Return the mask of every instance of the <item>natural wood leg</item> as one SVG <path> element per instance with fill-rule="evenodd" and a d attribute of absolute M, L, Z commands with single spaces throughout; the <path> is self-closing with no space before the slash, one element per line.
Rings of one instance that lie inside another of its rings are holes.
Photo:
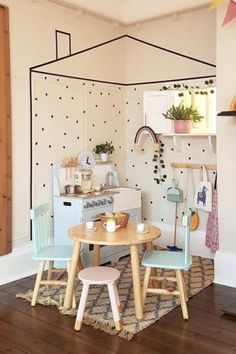
<path fill-rule="evenodd" d="M 111 305 L 113 316 L 115 324 L 115 327 L 117 331 L 120 331 L 122 328 L 120 321 L 120 314 L 117 301 L 117 296 L 115 290 L 115 284 L 108 284 L 108 289 Z"/>
<path fill-rule="evenodd" d="M 188 312 L 187 305 L 185 300 L 184 291 L 184 287 L 181 272 L 181 270 L 175 270 L 176 274 L 177 281 L 178 287 L 180 294 L 180 299 L 181 305 L 183 316 L 184 319 L 188 319 Z"/>
<path fill-rule="evenodd" d="M 89 285 L 87 284 L 83 284 L 83 286 L 80 300 L 78 310 L 75 324 L 74 329 L 79 331 L 81 329 L 82 325 L 84 310 L 86 305 L 87 295 L 88 297 Z"/>
<path fill-rule="evenodd" d="M 77 267 L 80 255 L 80 242 L 76 241 L 74 241 L 72 256 L 70 269 L 68 277 L 67 285 L 66 290 L 64 304 L 65 309 L 71 309 L 73 290 L 74 292 L 74 286 L 77 269 Z"/>
<path fill-rule="evenodd" d="M 154 249 L 153 244 L 152 242 L 148 242 L 147 244 L 146 242 L 146 250 L 149 251 Z M 152 268 L 151 271 L 151 276 L 157 276 L 157 270 L 156 268 Z M 151 283 L 153 287 L 157 287 L 158 285 L 156 280 L 151 280 Z"/>
<path fill-rule="evenodd" d="M 81 254 L 78 261 L 78 272 L 82 270 L 83 268 L 84 270 L 84 268 L 81 258 Z"/>
<path fill-rule="evenodd" d="M 100 245 L 94 245 L 93 257 L 93 261 L 92 262 L 93 266 L 99 266 L 100 262 Z"/>
<path fill-rule="evenodd" d="M 49 260 L 48 265 L 47 280 L 51 280 L 52 278 L 52 273 L 54 261 L 50 261 Z M 49 284 L 47 287 L 47 291 L 49 292 L 51 287 Z"/>
<path fill-rule="evenodd" d="M 143 307 L 144 307 L 147 291 L 148 286 L 149 284 L 151 273 L 152 268 L 146 268 L 144 278 L 142 290 L 142 303 Z"/>
<path fill-rule="evenodd" d="M 184 293 L 185 299 L 187 303 L 188 301 L 188 297 L 186 284 L 184 276 L 184 272 L 182 269 L 181 274 L 183 283 Z"/>
<path fill-rule="evenodd" d="M 133 279 L 134 297 L 136 315 L 136 319 L 141 320 L 143 317 L 142 300 L 141 291 L 140 276 L 139 261 L 138 250 L 137 245 L 131 245 L 130 247 L 131 255 L 132 275 Z"/>
<path fill-rule="evenodd" d="M 40 282 L 42 278 L 44 269 L 45 267 L 46 261 L 40 261 L 39 268 L 36 279 L 34 288 L 33 295 L 31 303 L 31 306 L 35 306 L 36 305 L 37 297 L 40 286 Z"/>

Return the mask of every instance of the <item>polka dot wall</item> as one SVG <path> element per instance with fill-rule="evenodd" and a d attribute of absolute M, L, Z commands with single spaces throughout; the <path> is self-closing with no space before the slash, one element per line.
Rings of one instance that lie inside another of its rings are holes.
<path fill-rule="evenodd" d="M 138 153 L 133 148 L 133 142 L 135 134 L 140 127 L 144 124 L 143 119 L 143 92 L 159 90 L 162 87 L 155 85 L 146 86 L 126 87 L 125 110 L 126 148 L 126 185 L 140 187 L 142 190 L 142 215 L 144 220 L 154 221 L 158 223 L 173 224 L 174 220 L 175 207 L 174 203 L 168 202 L 166 198 L 167 187 L 171 186 L 172 180 L 174 173 L 179 182 L 179 186 L 186 191 L 187 169 L 176 169 L 173 171 L 170 167 L 170 162 L 184 162 L 208 164 L 216 164 L 216 154 L 212 152 L 209 146 L 207 137 L 185 137 L 181 139 L 181 152 L 174 146 L 172 137 L 161 137 L 162 146 L 163 152 L 156 162 L 153 158 L 155 154 L 151 140 L 147 135 L 142 137 L 142 151 Z M 189 206 L 193 206 L 192 202 L 194 193 L 191 180 L 189 175 L 188 192 L 188 202 Z M 165 168 L 160 168 L 161 176 L 164 181 L 157 185 L 157 176 L 154 172 L 157 164 Z M 204 229 L 208 214 L 200 211 L 200 229 Z M 196 186 L 200 179 L 200 170 L 194 170 L 193 175 L 194 185 Z M 208 171 L 208 177 L 213 183 L 215 175 L 215 171 Z M 186 205 L 181 204 L 178 213 L 178 220 L 180 215 Z"/>
<path fill-rule="evenodd" d="M 123 122 L 123 92 L 122 87 L 111 85 L 88 82 L 49 75 L 34 74 L 33 81 L 33 115 L 32 113 L 33 125 L 33 205 L 38 205 L 45 202 L 52 201 L 52 170 L 53 162 L 60 161 L 66 156 L 77 156 L 79 152 L 85 149 L 93 150 L 96 144 L 106 141 L 112 141 L 115 148 L 115 153 L 111 156 L 119 174 L 123 176 L 123 136 L 122 132 Z"/>
<path fill-rule="evenodd" d="M 159 223 L 174 224 L 174 204 L 166 201 L 166 192 L 172 181 L 173 172 L 170 166 L 170 162 L 216 163 L 216 155 L 211 151 L 206 137 L 186 137 L 182 139 L 182 152 L 178 151 L 174 145 L 171 137 L 161 137 L 163 151 L 156 161 L 154 155 L 153 146 L 148 136 L 142 138 L 142 151 L 138 154 L 133 148 L 134 137 L 137 131 L 143 124 L 143 92 L 161 89 L 159 85 L 151 85 L 126 87 L 65 78 L 58 76 L 34 73 L 33 78 L 33 164 L 33 205 L 52 201 L 52 166 L 53 162 L 62 160 L 65 156 L 75 156 L 82 150 L 87 149 L 92 151 L 96 144 L 106 141 L 112 141 L 115 147 L 115 153 L 111 156 L 119 174 L 121 184 L 142 189 L 142 211 L 143 219 Z M 176 169 L 175 174 L 179 181 L 181 188 L 186 189 L 187 171 Z M 203 211 L 200 215 L 200 228 L 204 229 L 207 215 Z M 199 171 L 195 170 L 193 175 L 195 186 L 199 180 Z M 193 200 L 193 189 L 189 181 L 189 201 Z M 214 181 L 215 171 L 208 171 L 209 179 Z M 179 206 L 178 218 L 183 210 L 183 205 Z M 164 180 L 158 184 L 157 179 Z"/>

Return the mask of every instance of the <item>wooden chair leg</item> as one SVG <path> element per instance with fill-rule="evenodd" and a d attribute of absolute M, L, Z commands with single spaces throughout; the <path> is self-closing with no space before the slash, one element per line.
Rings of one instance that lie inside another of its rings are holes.
<path fill-rule="evenodd" d="M 115 327 L 117 331 L 120 331 L 122 328 L 120 320 L 120 314 L 119 312 L 117 300 L 115 290 L 115 285 L 113 284 L 108 284 L 108 289 L 111 305 L 113 315 L 115 324 Z"/>
<path fill-rule="evenodd" d="M 75 324 L 74 329 L 78 331 L 81 329 L 82 325 L 84 310 L 86 305 L 87 295 L 88 297 L 89 285 L 87 284 L 83 284 L 83 286 L 80 300 L 78 310 Z"/>
<path fill-rule="evenodd" d="M 182 277 L 181 272 L 181 270 L 175 270 L 176 274 L 178 288 L 180 293 L 180 298 L 181 306 L 182 310 L 183 318 L 187 320 L 189 318 L 188 313 L 187 305 L 186 302 L 184 292 L 184 286 Z"/>
<path fill-rule="evenodd" d="M 31 303 L 31 306 L 35 306 L 36 304 L 38 294 L 40 286 L 40 282 L 42 278 L 45 266 L 46 261 L 40 261 L 39 267 L 36 279 L 34 288 L 33 295 Z"/>
<path fill-rule="evenodd" d="M 152 268 L 146 268 L 144 278 L 142 290 L 142 303 L 144 307 L 147 291 L 147 289 L 149 284 Z"/>
<path fill-rule="evenodd" d="M 49 260 L 48 265 L 47 280 L 51 280 L 52 278 L 52 273 L 54 261 L 50 261 Z M 51 287 L 49 284 L 47 287 L 48 294 L 49 292 L 51 288 Z"/>
<path fill-rule="evenodd" d="M 184 290 L 184 294 L 186 302 L 188 302 L 188 297 L 186 284 L 184 276 L 184 272 L 182 269 L 181 273 L 183 284 Z"/>

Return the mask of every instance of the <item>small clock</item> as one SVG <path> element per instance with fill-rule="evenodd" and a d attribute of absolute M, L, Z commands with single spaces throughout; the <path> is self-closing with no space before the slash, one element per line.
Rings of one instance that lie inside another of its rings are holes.
<path fill-rule="evenodd" d="M 82 151 L 78 156 L 78 161 L 81 168 L 81 170 L 93 170 L 96 164 L 95 161 L 94 155 L 89 151 Z"/>

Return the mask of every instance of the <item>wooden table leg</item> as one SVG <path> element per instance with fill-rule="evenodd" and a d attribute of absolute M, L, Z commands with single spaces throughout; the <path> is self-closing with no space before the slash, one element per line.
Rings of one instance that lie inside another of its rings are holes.
<path fill-rule="evenodd" d="M 76 241 L 74 241 L 72 256 L 69 274 L 68 277 L 67 285 L 66 290 L 64 304 L 64 308 L 66 309 L 70 309 L 72 305 L 72 299 L 74 288 L 75 279 L 77 271 L 77 267 L 80 255 L 80 242 Z"/>
<path fill-rule="evenodd" d="M 138 248 L 137 245 L 131 245 L 130 247 L 131 255 L 132 275 L 133 279 L 134 299 L 135 305 L 136 317 L 138 320 L 142 320 L 143 316 L 142 300 L 141 291 L 140 273 L 139 264 Z"/>
<path fill-rule="evenodd" d="M 92 262 L 93 266 L 99 266 L 100 262 L 100 245 L 94 245 L 93 256 Z"/>

